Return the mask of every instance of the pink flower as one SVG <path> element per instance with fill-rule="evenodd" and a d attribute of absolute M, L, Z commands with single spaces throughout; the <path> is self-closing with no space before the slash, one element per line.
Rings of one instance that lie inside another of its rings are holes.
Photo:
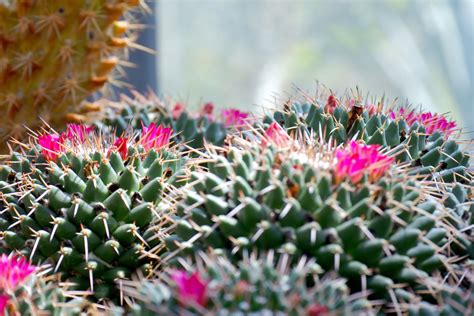
<path fill-rule="evenodd" d="M 337 149 L 336 154 L 335 176 L 337 183 L 347 177 L 355 184 L 361 181 L 365 173 L 368 173 L 370 181 L 376 181 L 383 176 L 395 159 L 379 152 L 380 145 L 367 145 L 352 140 L 346 148 L 341 149 Z"/>
<path fill-rule="evenodd" d="M 127 157 L 128 151 L 127 142 L 127 138 L 123 137 L 120 137 L 115 140 L 113 145 L 110 151 L 109 152 L 109 156 L 112 151 L 118 152 L 123 160 L 125 160 Z"/>
<path fill-rule="evenodd" d="M 202 279 L 198 272 L 195 272 L 190 275 L 184 270 L 179 270 L 174 272 L 171 276 L 174 282 L 176 283 L 180 302 L 184 304 L 195 303 L 205 307 L 207 300 L 207 282 Z"/>
<path fill-rule="evenodd" d="M 64 147 L 63 145 L 64 141 L 64 137 L 56 134 L 45 134 L 38 137 L 38 143 L 42 149 L 42 153 L 45 158 L 50 161 L 56 161 L 60 153 L 64 152 Z"/>
<path fill-rule="evenodd" d="M 436 132 L 444 133 L 447 138 L 455 131 L 456 127 L 456 123 L 453 121 L 448 121 L 445 116 L 430 112 L 425 112 L 417 113 L 414 111 L 409 111 L 405 108 L 401 107 L 397 112 L 392 110 L 389 114 L 390 118 L 394 120 L 397 118 L 403 118 L 407 123 L 410 126 L 417 122 L 425 128 L 427 134 L 431 135 Z"/>
<path fill-rule="evenodd" d="M 329 309 L 326 306 L 317 304 L 313 304 L 309 306 L 307 310 L 307 315 L 310 316 L 321 316 L 326 315 L 329 313 Z"/>
<path fill-rule="evenodd" d="M 214 120 L 214 114 L 213 116 L 214 107 L 213 103 L 209 102 L 205 104 L 204 103 L 203 109 L 202 107 L 201 114 L 202 116 L 206 116 L 210 121 Z"/>
<path fill-rule="evenodd" d="M 202 111 L 203 114 L 206 115 L 212 115 L 213 113 L 214 107 L 213 103 L 209 102 L 205 104 L 204 105 Z"/>
<path fill-rule="evenodd" d="M 338 102 L 337 98 L 333 95 L 332 94 L 328 97 L 327 102 L 325 108 L 326 112 L 328 112 L 332 114 L 337 106 Z"/>
<path fill-rule="evenodd" d="M 82 124 L 67 124 L 67 128 L 65 133 L 63 134 L 65 138 L 72 142 L 73 143 L 83 143 L 89 135 L 94 129 L 94 127 L 92 126 L 86 126 Z"/>
<path fill-rule="evenodd" d="M 427 134 L 432 134 L 437 131 L 444 133 L 448 137 L 455 131 L 456 127 L 456 122 L 452 121 L 448 121 L 445 116 L 436 114 L 437 113 L 426 112 L 428 113 L 420 113 L 418 116 L 418 122 L 425 127 Z"/>
<path fill-rule="evenodd" d="M 0 258 L 0 290 L 7 291 L 11 291 L 15 290 L 18 284 L 22 282 L 36 270 L 36 266 L 31 265 L 22 258 L 18 258 L 14 256 L 10 257 L 4 254 Z"/>
<path fill-rule="evenodd" d="M 369 116 L 373 116 L 378 110 L 376 105 L 372 104 L 368 105 L 367 104 L 366 108 L 368 112 Z"/>
<path fill-rule="evenodd" d="M 240 127 L 244 125 L 249 115 L 248 113 L 239 111 L 238 109 L 227 109 L 222 111 L 222 118 L 223 116 L 225 126 L 230 127 Z"/>
<path fill-rule="evenodd" d="M 174 120 L 177 120 L 181 115 L 184 111 L 185 110 L 185 106 L 181 103 L 176 103 L 172 110 L 172 116 Z"/>
<path fill-rule="evenodd" d="M 408 111 L 405 107 L 404 109 L 403 107 L 399 109 L 398 112 L 392 111 L 389 112 L 389 117 L 393 120 L 397 119 L 398 118 L 403 118 L 406 122 L 407 124 L 411 126 L 413 123 L 417 121 L 417 116 L 415 112 L 413 111 Z"/>
<path fill-rule="evenodd" d="M 0 295 L 0 316 L 6 315 L 5 314 L 5 310 L 7 306 L 9 301 L 9 297 L 5 295 Z"/>
<path fill-rule="evenodd" d="M 163 127 L 161 124 L 157 127 L 155 123 L 151 123 L 149 127 L 142 126 L 142 137 L 139 142 L 143 145 L 146 150 L 159 149 L 169 143 L 169 140 L 173 132 L 174 131 L 170 128 Z"/>
<path fill-rule="evenodd" d="M 274 122 L 270 124 L 270 125 L 265 132 L 262 141 L 262 146 L 267 146 L 269 143 L 274 145 L 279 148 L 283 147 L 287 147 L 290 143 L 291 140 L 289 136 L 286 132 L 278 123 Z"/>

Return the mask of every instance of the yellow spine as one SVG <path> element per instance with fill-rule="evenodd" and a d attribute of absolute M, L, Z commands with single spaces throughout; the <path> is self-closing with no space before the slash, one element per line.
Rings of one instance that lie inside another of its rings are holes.
<path fill-rule="evenodd" d="M 0 113 L 0 137 L 2 141 L 10 137 L 21 138 L 26 126 L 34 129 L 42 124 L 41 119 L 56 127 L 61 127 L 67 120 L 78 121 L 87 118 L 87 113 L 98 111 L 97 106 L 83 101 L 93 93 L 103 91 L 113 77 L 133 38 L 130 33 L 132 21 L 121 20 L 126 12 L 139 5 L 139 1 L 121 0 L 19 0 L 10 2 L 7 6 L 0 4 Z"/>

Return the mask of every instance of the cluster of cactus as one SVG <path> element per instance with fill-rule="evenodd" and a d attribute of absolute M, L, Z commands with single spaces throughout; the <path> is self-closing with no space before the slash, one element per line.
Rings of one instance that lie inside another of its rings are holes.
<path fill-rule="evenodd" d="M 146 273 L 157 263 L 159 251 L 159 241 L 151 240 L 163 219 L 159 206 L 163 194 L 172 189 L 174 181 L 179 185 L 180 165 L 182 161 L 171 149 L 166 149 L 172 131 L 150 125 L 137 140 L 124 138 L 110 140 L 87 127 L 79 125 L 70 125 L 63 135 L 51 134 L 40 135 L 24 153 L 15 152 L 11 154 L 9 163 L 0 167 L 0 182 L 3 214 L 0 220 L 1 247 L 3 251 L 16 250 L 35 263 L 46 262 L 52 265 L 55 272 L 61 273 L 63 279 L 76 283 L 76 289 L 93 291 L 97 299 L 115 296 L 116 281 L 129 278 L 134 271 L 141 269 Z"/>
<path fill-rule="evenodd" d="M 371 315 L 372 305 L 364 297 L 364 293 L 351 296 L 343 279 L 328 278 L 320 280 L 318 276 L 319 268 L 312 260 L 301 258 L 296 266 L 291 267 L 283 257 L 277 263 L 273 253 L 269 252 L 257 258 L 254 254 L 235 265 L 220 254 L 209 255 L 199 254 L 195 256 L 197 264 L 190 262 L 183 262 L 181 268 L 171 267 L 160 273 L 160 280 L 136 282 L 126 286 L 125 292 L 136 300 L 130 314 L 139 316 L 154 315 L 259 315 Z"/>
<path fill-rule="evenodd" d="M 24 125 L 34 129 L 39 128 L 44 120 L 56 127 L 63 127 L 64 121 L 75 122 L 86 120 L 86 114 L 98 111 L 100 107 L 96 104 L 82 102 L 88 97 L 111 83 L 119 84 L 115 78 L 118 74 L 114 69 L 128 63 L 121 61 L 127 57 L 127 50 L 137 46 L 134 42 L 136 30 L 130 11 L 138 6 L 141 1 L 135 0 L 77 0 L 55 1 L 26 0 L 18 1 L 0 1 L 0 84 L 2 88 L 0 95 L 0 111 L 4 114 L 0 120 L 0 139 L 3 143 L 11 136 L 21 138 L 25 133 Z"/>
<path fill-rule="evenodd" d="M 143 124 L 147 125 L 153 122 L 159 124 L 170 127 L 176 132 L 175 141 L 194 148 L 203 148 L 205 143 L 211 143 L 217 145 L 222 145 L 227 135 L 227 130 L 244 129 L 249 122 L 249 114 L 235 109 L 223 110 L 219 116 L 215 114 L 214 105 L 208 102 L 196 113 L 187 110 L 184 104 L 179 102 L 164 102 L 153 95 L 146 97 L 142 95 L 135 93 L 133 98 L 127 97 L 123 97 L 121 103 L 116 103 L 114 107 L 109 107 L 105 113 L 105 118 L 99 123 L 99 127 L 112 129 L 118 136 L 129 130 L 140 130 Z"/>
<path fill-rule="evenodd" d="M 0 167 L 0 251 L 8 253 L 13 251 L 36 263 L 49 263 L 60 280 L 74 283 L 74 289 L 90 291 L 89 301 L 104 303 L 111 313 L 134 315 L 266 314 L 285 315 L 376 315 L 388 313 L 420 315 L 460 315 L 472 313 L 474 306 L 472 291 L 474 248 L 472 242 L 472 227 L 474 223 L 473 174 L 469 167 L 469 154 L 461 144 L 454 124 L 443 116 L 404 108 L 386 109 L 338 99 L 332 93 L 321 106 L 314 100 L 306 104 L 293 103 L 259 121 L 237 110 L 227 110 L 218 118 L 213 117 L 210 103 L 197 115 L 189 114 L 181 104 L 170 107 L 153 97 L 126 98 L 93 127 L 70 125 L 62 135 L 46 129 L 33 135 L 29 144 L 14 143 L 19 146 Z M 123 304 L 119 309 L 110 304 Z"/>
<path fill-rule="evenodd" d="M 307 100 L 303 102 L 288 102 L 282 110 L 276 111 L 271 115 L 266 115 L 262 122 L 269 124 L 276 122 L 293 133 L 320 140 L 342 144 L 352 139 L 361 140 L 368 144 L 376 144 L 398 150 L 397 161 L 402 162 L 409 162 L 414 166 L 424 166 L 416 171 L 418 175 L 430 176 L 449 182 L 458 181 L 465 182 L 464 178 L 468 172 L 469 157 L 450 136 L 459 134 L 455 122 L 450 121 L 442 115 L 427 113 L 408 107 L 389 108 L 381 103 L 377 106 L 359 102 L 357 98 L 348 97 L 339 99 L 331 94 L 327 97 L 321 97 L 323 101 L 313 100 Z"/>
<path fill-rule="evenodd" d="M 0 315 L 36 315 L 40 314 L 59 315 L 79 315 L 83 308 L 87 308 L 85 302 L 79 297 L 75 297 L 65 289 L 59 287 L 54 277 L 45 277 L 45 269 L 31 265 L 22 258 L 3 254 L 0 258 Z"/>
<path fill-rule="evenodd" d="M 210 248 L 222 249 L 232 258 L 237 261 L 248 252 L 255 250 L 263 251 L 274 250 L 297 258 L 303 255 L 315 258 L 322 271 L 334 271 L 348 279 L 352 289 L 372 290 L 375 296 L 396 302 L 400 300 L 417 300 L 411 293 L 436 286 L 438 274 L 450 278 L 450 274 L 469 268 L 469 258 L 474 258 L 471 241 L 467 233 L 472 217 L 466 202 L 467 188 L 458 184 L 454 189 L 458 197 L 451 196 L 454 209 L 442 206 L 442 202 L 402 169 L 395 168 L 381 178 L 375 174 L 385 163 L 394 161 L 381 159 L 373 162 L 376 167 L 358 175 L 353 174 L 343 179 L 344 166 L 337 163 L 333 166 L 334 154 L 333 150 L 311 144 L 278 149 L 273 146 L 263 148 L 251 142 L 241 142 L 225 152 L 212 157 L 206 167 L 206 171 L 194 171 L 191 176 L 191 186 L 183 191 L 184 197 L 179 204 L 175 235 L 168 237 L 167 244 L 171 250 L 187 252 Z M 350 148 L 354 146 L 370 147 L 352 142 Z"/>

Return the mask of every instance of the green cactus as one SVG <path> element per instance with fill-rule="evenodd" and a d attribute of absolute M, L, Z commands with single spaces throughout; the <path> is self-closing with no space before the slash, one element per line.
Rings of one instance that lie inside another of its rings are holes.
<path fill-rule="evenodd" d="M 73 293 L 69 294 L 67 290 L 60 288 L 54 278 L 33 276 L 26 282 L 17 288 L 13 295 L 9 299 L 4 310 L 2 315 L 36 315 L 40 314 L 49 315 L 81 315 L 82 310 L 88 307 L 83 298 L 74 296 Z"/>
<path fill-rule="evenodd" d="M 365 105 L 352 98 L 342 98 L 338 101 L 333 95 L 329 95 L 328 100 L 323 102 L 312 100 L 304 103 L 294 102 L 288 102 L 282 110 L 275 111 L 270 115 L 266 115 L 263 121 L 265 125 L 275 121 L 290 132 L 323 141 L 331 141 L 337 144 L 347 143 L 350 139 L 359 139 L 368 144 L 378 144 L 385 147 L 393 148 L 398 154 L 396 159 L 400 162 L 409 162 L 413 166 L 419 167 L 416 172 L 421 176 L 429 177 L 451 182 L 456 181 L 463 181 L 468 173 L 469 155 L 457 144 L 456 137 L 455 123 L 447 120 L 444 116 L 430 113 L 424 113 L 409 107 L 405 108 L 392 109 L 383 106 Z"/>
<path fill-rule="evenodd" d="M 303 255 L 313 257 L 326 273 L 333 271 L 348 279 L 351 290 L 370 289 L 374 297 L 396 302 L 395 288 L 417 291 L 437 284 L 436 275 L 451 277 L 454 270 L 464 268 L 468 258 L 473 256 L 468 224 L 473 218 L 463 199 L 467 199 L 466 189 L 455 191 L 464 198 L 449 199 L 452 208 L 445 207 L 436 195 L 445 193 L 428 182 L 417 181 L 417 176 L 411 176 L 405 167 L 393 165 L 387 174 L 381 174 L 375 179 L 376 169 L 367 170 L 357 183 L 338 177 L 341 171 L 334 164 L 334 149 L 329 145 L 293 145 L 288 148 L 263 147 L 241 139 L 225 152 L 219 152 L 219 148 L 211 148 L 208 152 L 216 152 L 205 170 L 192 172 L 190 186 L 183 190 L 183 197 L 178 206 L 175 234 L 167 238 L 167 245 L 173 253 L 185 253 L 208 248 L 220 249 L 236 260 L 254 250 L 272 250 L 298 258 Z"/>
<path fill-rule="evenodd" d="M 199 113 L 193 113 L 189 111 L 180 103 L 175 103 L 174 108 L 154 96 L 146 97 L 137 94 L 134 98 L 123 97 L 122 102 L 109 107 L 104 119 L 99 125 L 102 128 L 109 128 L 115 131 L 118 136 L 130 129 L 136 130 L 140 130 L 143 124 L 147 125 L 153 122 L 171 127 L 176 133 L 175 142 L 181 144 L 185 144 L 194 148 L 200 148 L 204 147 L 204 142 L 211 143 L 217 145 L 222 145 L 229 129 L 220 118 L 215 119 L 212 112 L 211 104 L 207 104 L 208 109 Z"/>
<path fill-rule="evenodd" d="M 0 256 L 0 315 L 36 315 L 40 313 L 50 315 L 79 315 L 82 309 L 86 307 L 86 302 L 75 294 L 67 291 L 67 285 L 58 285 L 56 276 L 47 277 L 45 274 L 49 268 L 48 266 L 37 267 L 31 264 L 24 258 L 12 253 L 8 257 L 5 253 Z"/>
<path fill-rule="evenodd" d="M 319 266 L 312 261 L 302 257 L 296 267 L 289 267 L 287 262 L 274 260 L 274 254 L 270 252 L 257 259 L 253 255 L 234 265 L 228 259 L 215 254 L 210 256 L 201 254 L 196 256 L 197 263 L 191 267 L 187 264 L 184 265 L 188 272 L 171 268 L 160 274 L 162 281 L 144 281 L 129 285 L 124 292 L 137 300 L 137 304 L 133 306 L 130 314 L 138 316 L 157 315 L 260 315 L 264 314 L 275 315 L 374 315 L 372 306 L 362 293 L 358 296 L 351 297 L 344 280 L 331 278 L 318 279 Z M 186 273 L 190 279 L 181 279 Z"/>
<path fill-rule="evenodd" d="M 62 279 L 77 283 L 77 289 L 93 291 L 97 299 L 119 299 L 114 285 L 117 280 L 126 279 L 138 269 L 146 270 L 158 262 L 159 240 L 152 239 L 161 225 L 156 226 L 152 222 L 166 224 L 166 217 L 160 205 L 162 196 L 174 188 L 173 183 L 179 184 L 183 160 L 170 149 L 162 148 L 145 150 L 143 139 L 137 140 L 122 138 L 122 146 L 92 132 L 81 144 L 70 140 L 57 146 L 64 146 L 59 152 L 51 153 L 54 144 L 47 148 L 37 145 L 35 139 L 22 153 L 12 152 L 9 163 L 0 166 L 0 189 L 2 193 L 1 206 L 3 210 L 0 220 L 1 251 L 17 250 L 34 262 L 46 262 L 51 264 L 54 272 L 62 273 Z M 39 136 L 40 145 L 43 136 L 55 140 L 54 135 Z"/>
<path fill-rule="evenodd" d="M 441 296 L 443 303 L 445 304 L 435 305 L 425 302 L 421 302 L 417 304 L 410 304 L 408 310 L 408 316 L 419 316 L 423 315 L 432 316 L 457 316 L 472 315 L 474 312 L 474 287 L 472 284 L 472 280 L 469 280 L 470 284 L 470 288 L 466 289 L 457 288 L 456 285 L 450 286 L 445 286 L 440 290 L 438 295 Z M 410 293 L 403 293 L 402 296 L 414 296 Z"/>

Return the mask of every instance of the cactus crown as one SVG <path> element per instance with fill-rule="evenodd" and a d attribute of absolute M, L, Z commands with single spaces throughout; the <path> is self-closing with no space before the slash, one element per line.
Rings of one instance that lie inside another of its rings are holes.
<path fill-rule="evenodd" d="M 0 258 L 0 310 L 2 314 L 15 315 L 30 315 L 40 313 L 58 314 L 79 315 L 85 304 L 81 298 L 75 297 L 64 288 L 54 283 L 56 281 L 54 277 L 45 277 L 47 267 L 36 267 L 26 262 L 24 258 L 20 258 L 13 255 L 8 256 L 3 253 Z"/>
<path fill-rule="evenodd" d="M 329 278 L 318 280 L 318 268 L 313 261 L 302 257 L 295 267 L 290 267 L 284 256 L 279 261 L 275 260 L 274 253 L 270 252 L 259 258 L 254 254 L 235 265 L 227 259 L 217 254 L 207 255 L 200 253 L 195 258 L 195 264 L 180 259 L 180 268 L 168 268 L 164 273 L 160 273 L 161 281 L 145 281 L 127 284 L 124 290 L 138 301 L 133 308 L 135 315 L 146 315 L 146 311 L 156 313 L 166 313 L 174 315 L 191 314 L 215 314 L 220 315 L 244 313 L 249 314 L 272 313 L 276 315 L 319 315 L 317 311 L 324 313 L 360 315 L 369 315 L 372 308 L 370 302 L 365 299 L 363 293 L 351 297 L 344 280 Z"/>
<path fill-rule="evenodd" d="M 96 298 L 116 296 L 115 282 L 129 278 L 138 268 L 146 272 L 159 262 L 160 242 L 152 239 L 166 219 L 159 206 L 163 195 L 174 189 L 173 183 L 178 182 L 183 160 L 168 146 L 171 130 L 152 125 L 145 128 L 146 132 L 135 137 L 105 138 L 85 126 L 70 125 L 64 134 L 46 133 L 33 139 L 23 153 L 12 153 L 9 164 L 1 166 L 0 186 L 3 194 L 1 203 L 4 210 L 0 223 L 2 249 L 17 250 L 34 262 L 48 262 L 54 267 L 52 272 L 60 272 L 65 280 L 76 282 L 78 289 L 92 291 Z"/>
<path fill-rule="evenodd" d="M 122 102 L 116 103 L 105 113 L 105 119 L 98 125 L 104 129 L 110 129 L 119 135 L 130 129 L 135 130 L 140 130 L 142 123 L 149 124 L 153 122 L 172 128 L 176 133 L 175 142 L 195 148 L 203 148 L 205 143 L 211 143 L 217 145 L 222 145 L 226 136 L 228 131 L 232 131 L 244 129 L 251 122 L 252 118 L 249 113 L 234 109 L 222 110 L 220 114 L 216 114 L 212 103 L 207 103 L 202 106 L 200 110 L 195 113 L 187 109 L 185 105 L 179 102 L 175 103 L 161 101 L 155 95 L 145 96 L 135 93 L 133 98 L 123 97 Z"/>
<path fill-rule="evenodd" d="M 254 250 L 264 251 L 273 250 L 281 254 L 291 254 L 295 259 L 303 255 L 315 258 L 324 275 L 332 271 L 347 279 L 352 290 L 372 290 L 372 298 L 382 298 L 401 311 L 404 307 L 399 302 L 415 303 L 416 297 L 406 294 L 428 289 L 424 299 L 430 302 L 437 299 L 432 290 L 441 280 L 436 276 L 444 276 L 454 282 L 469 265 L 468 257 L 473 256 L 469 237 L 464 230 L 469 228 L 464 219 L 472 217 L 467 206 L 455 210 L 438 197 L 438 189 L 429 181 L 420 181 L 416 167 L 396 164 L 393 151 L 378 145 L 367 145 L 353 141 L 344 146 L 334 149 L 331 144 L 305 143 L 304 139 L 294 140 L 280 127 L 274 123 L 264 132 L 258 145 L 259 136 L 251 140 L 235 138 L 224 153 L 221 148 L 209 146 L 210 156 L 205 169 L 192 172 L 190 183 L 178 205 L 175 234 L 168 238 L 167 243 L 173 254 L 210 248 L 221 249 L 236 261 Z M 465 201 L 469 188 L 461 185 L 456 187 L 460 194 L 458 202 Z"/>

